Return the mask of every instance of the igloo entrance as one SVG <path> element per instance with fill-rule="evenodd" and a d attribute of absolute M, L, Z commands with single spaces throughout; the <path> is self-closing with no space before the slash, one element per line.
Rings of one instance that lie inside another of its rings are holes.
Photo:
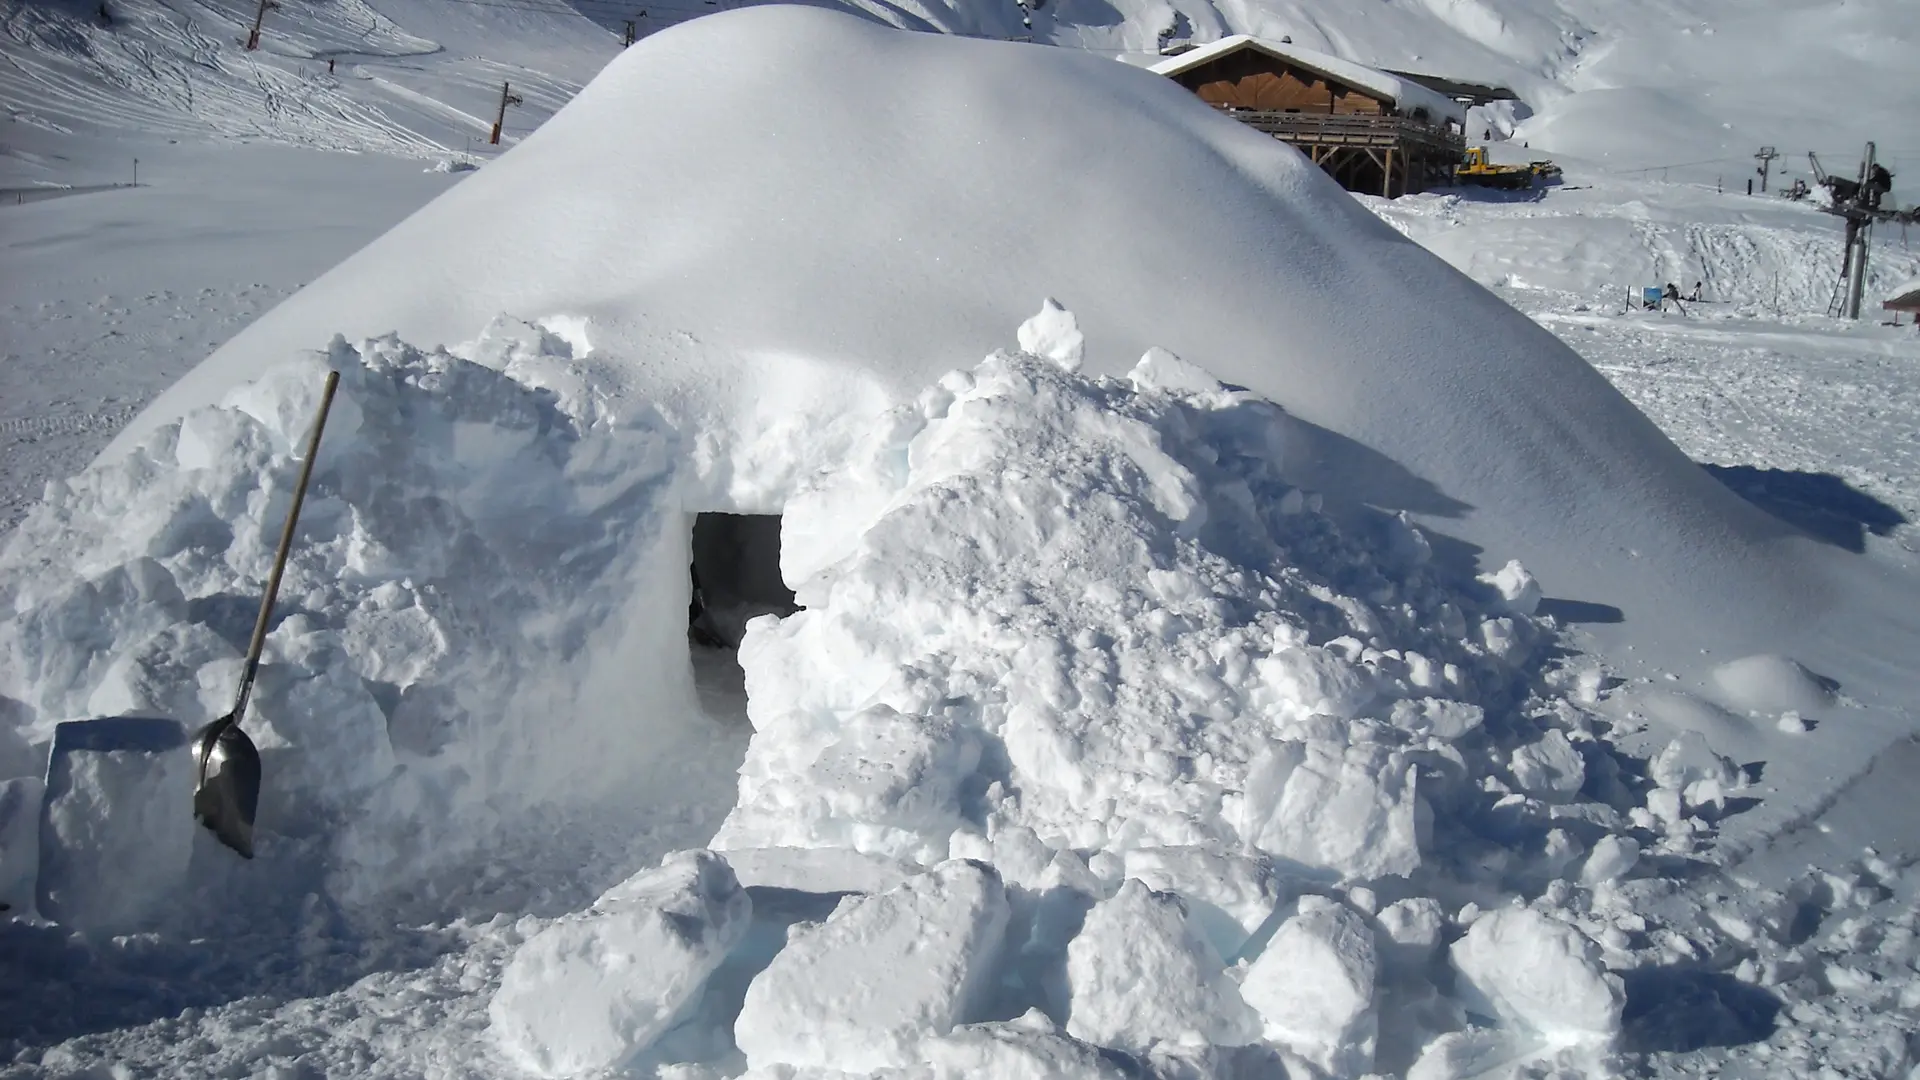
<path fill-rule="evenodd" d="M 724 513 L 699 513 L 692 527 L 692 595 L 688 615 L 689 652 L 702 707 L 711 718 L 726 720 L 746 718 L 746 698 L 736 650 L 749 620 L 763 614 L 788 615 L 798 610 L 794 595 L 781 578 L 779 562 L 781 518 L 777 515 L 747 515 Z"/>

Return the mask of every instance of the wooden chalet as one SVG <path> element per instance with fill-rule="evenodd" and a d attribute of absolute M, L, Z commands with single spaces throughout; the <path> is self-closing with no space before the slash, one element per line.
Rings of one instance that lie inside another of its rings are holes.
<path fill-rule="evenodd" d="M 1299 149 L 1348 190 L 1392 197 L 1450 183 L 1453 169 L 1463 158 L 1465 106 L 1451 97 L 1401 77 L 1284 42 L 1278 43 L 1240 35 L 1171 56 L 1150 69 L 1180 83 L 1216 108 Z"/>
<path fill-rule="evenodd" d="M 1882 302 L 1883 309 L 1893 312 L 1893 321 L 1897 326 L 1900 313 L 1909 313 L 1915 316 L 1916 323 L 1920 325 L 1920 278 L 1897 289 L 1893 295 Z"/>

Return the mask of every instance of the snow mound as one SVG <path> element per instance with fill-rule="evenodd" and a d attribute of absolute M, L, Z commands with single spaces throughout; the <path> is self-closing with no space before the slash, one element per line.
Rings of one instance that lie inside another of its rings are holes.
<path fill-rule="evenodd" d="M 771 897 L 853 895 L 750 965 L 739 881 L 710 854 L 681 855 L 536 936 L 510 965 L 492 1015 L 501 1052 L 553 1076 L 653 1056 L 739 1056 L 765 1076 L 895 1069 L 956 1076 L 970 1067 L 1102 1076 L 1099 1052 L 1138 1054 L 1167 1076 L 1288 1068 L 1455 1075 L 1476 1062 L 1603 1053 L 1621 1030 L 1622 997 L 1584 928 L 1623 948 L 1608 908 L 1645 876 L 1636 826 L 1660 854 L 1691 851 L 1744 774 L 1692 732 L 1654 754 L 1643 786 L 1599 737 L 1602 673 L 1513 601 L 1532 575 L 1516 565 L 1487 581 L 1443 566 L 1427 533 L 1402 514 L 1329 505 L 1286 475 L 1304 424 L 1271 402 L 1157 348 L 1123 379 L 1073 370 L 1078 317 L 1052 303 L 1017 336 L 1048 353 L 998 352 L 871 419 L 785 500 L 781 571 L 804 609 L 751 621 L 741 648 L 753 733 L 739 764 L 693 704 L 686 641 L 688 502 L 706 435 L 596 381 L 608 362 L 577 324 L 496 319 L 473 345 L 424 353 L 389 337 L 302 358 L 157 431 L 135 452 L 54 487 L 0 553 L 2 671 L 32 760 L 52 727 L 103 701 L 211 711 L 225 701 L 322 365 L 343 371 L 337 428 L 328 430 L 251 724 L 269 757 L 262 858 L 319 858 L 335 900 L 365 902 L 432 876 L 539 877 L 529 854 L 494 842 L 510 813 L 554 824 L 543 844 L 585 831 L 645 834 L 680 815 L 701 844 L 716 826 L 693 812 L 737 762 L 737 799 L 710 842 Z M 1540 910 L 1445 913 L 1460 895 L 1537 899 Z M 565 868 L 582 882 L 631 866 L 603 858 Z M 1445 942 L 1458 978 L 1433 977 Z M 610 958 L 647 954 L 646 977 Z"/>
<path fill-rule="evenodd" d="M 489 1006 L 493 1034 L 507 1056 L 520 1067 L 545 1077 L 564 1077 L 622 1066 L 650 1045 L 702 991 L 706 979 L 747 932 L 752 904 L 724 861 L 710 852 L 679 852 L 603 894 L 588 911 L 550 924 L 517 949 Z"/>
<path fill-rule="evenodd" d="M 652 400 L 681 430 L 699 432 L 693 474 L 705 509 L 768 512 L 882 412 L 908 400 L 950 368 L 996 349 L 1039 296 L 1057 296 L 1090 333 L 1057 341 L 1095 374 L 1119 375 L 1154 345 L 1280 404 L 1306 423 L 1293 467 L 1307 486 L 1419 516 L 1454 537 L 1519 560 L 1560 596 L 1619 608 L 1680 643 L 1702 625 L 1746 633 L 1807 625 L 1780 613 L 1808 609 L 1820 594 L 1813 549 L 1700 471 L 1599 375 L 1557 339 L 1374 217 L 1297 152 L 1214 111 L 1172 81 L 1092 53 L 897 31 L 830 11 L 775 4 L 695 20 L 635 43 L 541 129 L 248 328 L 158 400 L 115 441 L 110 457 L 191 408 L 217 401 L 265 357 L 284 357 L 337 333 L 456 343 L 502 311 L 579 326 L 602 363 L 584 376 L 603 393 Z"/>
<path fill-rule="evenodd" d="M 1745 710 L 1774 713 L 1794 711 L 1804 714 L 1819 714 L 1835 702 L 1835 690 L 1830 684 L 1792 659 L 1780 655 L 1761 654 L 1741 658 L 1722 665 L 1712 672 L 1713 681 L 1732 705 Z"/>

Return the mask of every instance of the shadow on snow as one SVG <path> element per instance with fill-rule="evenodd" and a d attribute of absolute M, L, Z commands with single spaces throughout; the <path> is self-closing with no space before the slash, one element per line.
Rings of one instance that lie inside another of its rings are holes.
<path fill-rule="evenodd" d="M 1757 507 L 1823 541 L 1854 553 L 1864 553 L 1867 535 L 1886 536 L 1909 520 L 1900 510 L 1852 486 L 1834 474 L 1709 464 L 1702 466 L 1721 483 Z"/>

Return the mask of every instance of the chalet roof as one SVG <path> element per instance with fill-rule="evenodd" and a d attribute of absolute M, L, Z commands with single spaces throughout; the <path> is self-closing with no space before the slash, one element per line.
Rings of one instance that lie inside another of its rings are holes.
<path fill-rule="evenodd" d="M 1149 70 L 1165 76 L 1175 76 L 1218 58 L 1245 49 L 1251 49 L 1316 73 L 1328 79 L 1358 88 L 1392 103 L 1403 114 L 1422 107 L 1433 117 L 1449 119 L 1464 124 L 1464 107 L 1452 99 L 1409 80 L 1351 61 L 1288 43 L 1282 43 L 1240 34 L 1173 56 L 1151 66 Z"/>

